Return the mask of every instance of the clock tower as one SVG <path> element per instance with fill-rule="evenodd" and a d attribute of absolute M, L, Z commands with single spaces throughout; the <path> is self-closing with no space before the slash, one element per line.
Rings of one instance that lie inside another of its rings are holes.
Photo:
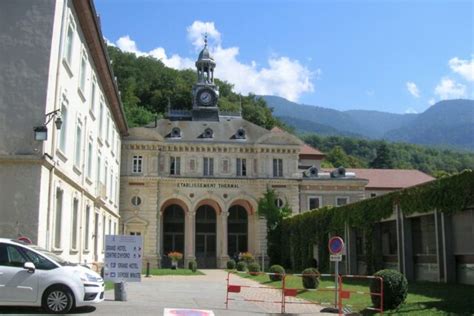
<path fill-rule="evenodd" d="M 216 65 L 215 61 L 210 55 L 207 44 L 207 34 L 204 41 L 205 45 L 199 55 L 198 59 L 195 64 L 197 69 L 197 81 L 194 85 L 192 91 L 193 97 L 192 120 L 195 121 L 219 121 L 219 113 L 217 105 L 219 94 L 218 86 L 214 84 L 214 69 Z"/>

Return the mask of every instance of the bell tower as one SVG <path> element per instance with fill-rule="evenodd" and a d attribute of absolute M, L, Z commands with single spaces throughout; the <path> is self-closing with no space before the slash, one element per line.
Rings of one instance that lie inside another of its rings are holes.
<path fill-rule="evenodd" d="M 192 92 L 193 96 L 192 121 L 219 121 L 218 101 L 219 93 L 218 86 L 214 84 L 214 70 L 216 63 L 209 53 L 208 46 L 207 36 L 206 34 L 204 39 L 205 45 L 199 55 L 198 59 L 195 64 L 197 71 L 197 81 L 193 86 Z"/>

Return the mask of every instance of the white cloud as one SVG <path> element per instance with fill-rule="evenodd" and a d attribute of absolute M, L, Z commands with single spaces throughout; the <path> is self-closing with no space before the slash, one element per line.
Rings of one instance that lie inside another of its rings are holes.
<path fill-rule="evenodd" d="M 430 106 L 434 105 L 436 102 L 437 101 L 433 98 L 431 98 L 431 100 L 430 98 L 428 102 Z"/>
<path fill-rule="evenodd" d="M 406 82 L 406 85 L 407 89 L 411 95 L 415 97 L 415 98 L 419 98 L 420 96 L 420 92 L 417 86 L 414 82 Z"/>
<path fill-rule="evenodd" d="M 187 35 L 192 44 L 196 50 L 200 50 L 204 45 L 204 35 L 207 34 L 209 40 L 213 40 L 213 43 L 209 43 L 219 47 L 221 44 L 221 36 L 220 32 L 216 28 L 214 22 L 203 22 L 197 20 L 192 23 L 187 29 Z"/>
<path fill-rule="evenodd" d="M 450 59 L 448 64 L 452 71 L 459 74 L 460 75 L 464 78 L 469 81 L 474 81 L 474 58 L 471 58 L 471 60 L 464 60 L 457 58 L 459 57 L 455 57 L 451 59 Z"/>
<path fill-rule="evenodd" d="M 449 78 L 443 78 L 440 82 L 435 88 L 435 89 L 434 93 L 438 96 L 443 100 L 448 99 L 452 99 L 461 98 L 465 96 L 466 94 L 466 86 L 462 84 L 457 83 L 453 80 Z"/>
<path fill-rule="evenodd" d="M 297 60 L 284 56 L 277 56 L 273 55 L 268 58 L 266 66 L 260 66 L 254 61 L 245 64 L 237 59 L 240 51 L 239 47 L 223 47 L 221 43 L 221 34 L 215 26 L 214 22 L 194 21 L 187 29 L 187 37 L 198 52 L 204 45 L 204 34 L 207 33 L 209 41 L 208 45 L 211 53 L 216 61 L 216 77 L 220 79 L 225 80 L 234 85 L 234 91 L 244 94 L 250 93 L 276 95 L 284 97 L 292 101 L 297 101 L 301 94 L 314 91 L 313 78 L 319 78 L 322 70 L 311 71 Z M 164 48 L 158 47 L 148 52 L 140 51 L 134 41 L 127 35 L 117 39 L 116 44 L 121 50 L 134 53 L 139 56 L 152 56 L 162 61 L 166 66 L 178 69 L 194 68 L 194 61 L 197 56 L 190 58 L 180 56 L 176 54 L 168 56 Z"/>
<path fill-rule="evenodd" d="M 158 47 L 148 52 L 144 52 L 139 50 L 137 46 L 135 41 L 131 39 L 128 35 L 126 35 L 118 39 L 115 44 L 119 48 L 123 51 L 133 53 L 139 56 L 151 56 L 162 61 L 166 66 L 177 69 L 185 69 L 194 67 L 194 61 L 187 58 L 183 58 L 176 54 L 175 54 L 170 57 L 168 57 L 164 48 Z"/>
<path fill-rule="evenodd" d="M 405 110 L 405 114 L 417 114 L 418 112 L 413 108 L 408 108 Z"/>
<path fill-rule="evenodd" d="M 367 90 L 366 93 L 367 96 L 372 97 L 375 95 L 375 91 L 371 89 L 369 90 Z"/>

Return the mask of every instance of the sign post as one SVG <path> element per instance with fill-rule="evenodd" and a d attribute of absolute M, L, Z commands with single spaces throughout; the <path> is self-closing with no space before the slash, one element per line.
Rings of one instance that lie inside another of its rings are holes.
<path fill-rule="evenodd" d="M 344 250 L 344 242 L 342 238 L 338 236 L 333 236 L 335 237 L 331 237 L 328 243 L 328 246 L 330 254 L 330 261 L 334 262 L 335 264 L 335 301 L 334 305 L 336 309 L 338 306 L 338 279 L 339 275 L 338 266 L 340 261 L 342 261 L 342 254 Z"/>
<path fill-rule="evenodd" d="M 142 236 L 114 235 L 107 235 L 105 238 L 105 259 L 104 280 L 115 282 L 115 300 L 122 301 L 126 301 L 125 282 L 141 282 L 142 258 Z"/>

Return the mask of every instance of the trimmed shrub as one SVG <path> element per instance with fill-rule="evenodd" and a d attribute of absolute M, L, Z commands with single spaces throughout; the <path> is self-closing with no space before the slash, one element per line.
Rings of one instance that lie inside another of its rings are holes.
<path fill-rule="evenodd" d="M 248 271 L 253 275 L 257 275 L 260 270 L 260 266 L 257 262 L 253 262 L 248 265 Z"/>
<path fill-rule="evenodd" d="M 285 274 L 285 269 L 280 265 L 272 265 L 269 270 L 270 273 L 278 273 L 278 275 L 269 275 L 270 280 L 273 281 L 281 281 L 283 278 L 283 274 Z"/>
<path fill-rule="evenodd" d="M 197 268 L 197 262 L 193 260 L 191 261 L 189 261 L 188 266 L 188 267 L 192 272 L 196 272 Z"/>
<path fill-rule="evenodd" d="M 239 271 L 243 272 L 247 271 L 247 266 L 246 262 L 242 261 L 239 261 L 236 266 L 238 272 Z"/>
<path fill-rule="evenodd" d="M 395 270 L 387 269 L 378 271 L 373 275 L 378 276 L 383 278 L 384 301 L 383 302 L 384 310 L 394 309 L 404 302 L 407 296 L 408 288 L 408 284 L 407 280 L 404 275 L 399 272 Z M 371 279 L 370 290 L 373 293 L 380 293 L 380 279 Z M 380 307 L 380 296 L 372 295 L 371 298 L 374 307 Z"/>
<path fill-rule="evenodd" d="M 248 264 L 252 263 L 254 261 L 254 257 L 252 253 L 248 252 L 244 252 L 239 254 L 239 260 L 245 261 Z"/>
<path fill-rule="evenodd" d="M 301 273 L 303 274 L 302 279 L 303 287 L 306 289 L 317 289 L 319 285 L 319 271 L 315 268 L 307 268 Z"/>
<path fill-rule="evenodd" d="M 232 270 L 236 268 L 236 264 L 235 260 L 234 260 L 230 259 L 232 260 L 227 261 L 227 269 Z"/>

